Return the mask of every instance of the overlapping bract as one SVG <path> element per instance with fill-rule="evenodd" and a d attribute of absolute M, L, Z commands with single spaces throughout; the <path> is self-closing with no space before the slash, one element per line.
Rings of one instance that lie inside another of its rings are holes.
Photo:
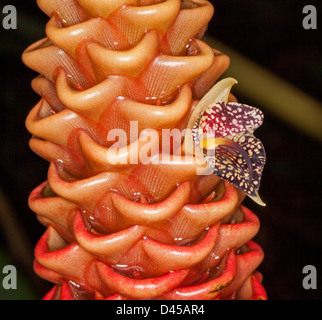
<path fill-rule="evenodd" d="M 241 204 L 244 194 L 214 175 L 198 176 L 195 172 L 204 164 L 191 154 L 191 161 L 184 162 L 179 155 L 146 164 L 143 159 L 134 164 L 128 161 L 146 147 L 146 141 L 133 138 L 130 121 L 138 121 L 138 134 L 144 135 L 147 128 L 156 130 L 161 134 L 162 129 L 184 129 L 195 105 L 213 85 L 229 65 L 229 58 L 200 41 L 214 10 L 209 1 L 199 0 L 190 1 L 170 0 L 93 1 L 79 0 L 59 1 L 39 0 L 38 5 L 50 18 L 46 28 L 47 38 L 39 41 L 25 50 L 22 60 L 41 75 L 32 81 L 33 88 L 41 97 L 41 101 L 30 111 L 25 124 L 32 135 L 30 146 L 35 152 L 50 162 L 48 180 L 35 189 L 30 196 L 29 203 L 41 223 L 48 227 L 35 250 L 35 271 L 42 277 L 56 284 L 44 299 L 233 299 L 266 298 L 266 293 L 260 284 L 261 276 L 255 270 L 262 260 L 262 249 L 251 240 L 258 230 L 259 224 L 257 217 Z M 105 138 L 115 128 L 122 129 L 127 135 L 117 156 L 108 153 L 112 143 Z"/>

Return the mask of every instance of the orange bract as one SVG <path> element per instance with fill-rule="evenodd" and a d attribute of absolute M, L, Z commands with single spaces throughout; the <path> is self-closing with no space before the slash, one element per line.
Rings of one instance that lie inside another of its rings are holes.
<path fill-rule="evenodd" d="M 47 229 L 36 247 L 34 268 L 37 274 L 56 285 L 44 298 L 49 299 L 248 299 L 264 295 L 260 281 L 254 279 L 253 273 L 263 258 L 262 250 L 251 241 L 260 226 L 256 216 L 240 204 L 246 195 L 214 175 L 198 175 L 196 171 L 206 165 L 197 157 L 190 155 L 188 161 L 182 161 L 184 154 L 170 154 L 168 158 L 146 152 L 147 140 L 138 140 L 131 130 L 131 121 L 137 121 L 137 134 L 146 137 L 146 129 L 152 129 L 160 136 L 154 147 L 159 150 L 163 135 L 162 129 L 185 129 L 194 107 L 229 66 L 229 57 L 211 48 L 201 40 L 213 13 L 213 6 L 205 0 L 165 0 L 97 1 L 77 0 L 52 1 L 38 0 L 38 5 L 50 18 L 46 28 L 47 38 L 39 41 L 25 50 L 22 61 L 41 75 L 32 82 L 33 89 L 41 96 L 40 102 L 30 111 L 25 124 L 32 135 L 30 146 L 38 154 L 50 162 L 47 180 L 31 193 L 28 204 Z M 110 153 L 113 143 L 106 138 L 113 129 L 122 129 L 127 138 L 118 142 L 120 146 L 118 153 Z M 146 155 L 134 163 L 130 161 L 140 152 Z"/>

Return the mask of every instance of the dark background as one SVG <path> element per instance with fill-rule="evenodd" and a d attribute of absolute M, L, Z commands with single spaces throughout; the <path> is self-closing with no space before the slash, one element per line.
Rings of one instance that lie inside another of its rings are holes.
<path fill-rule="evenodd" d="M 267 154 L 267 162 L 262 180 L 261 195 L 268 207 L 260 207 L 249 200 L 245 201 L 246 205 L 256 212 L 261 222 L 261 229 L 255 240 L 264 248 L 265 258 L 259 269 L 264 275 L 264 284 L 269 298 L 274 300 L 299 299 L 321 299 L 321 288 L 320 273 L 322 269 L 321 253 L 322 249 L 321 188 L 321 143 L 273 115 L 269 110 L 265 110 L 265 121 L 262 127 L 256 131 L 256 136 L 261 139 L 265 146 Z M 5 4 L 15 5 L 18 13 L 18 30 L 5 30 L 1 28 L 1 45 L 0 150 L 0 188 L 5 197 L 5 203 L 10 206 L 8 210 L 13 227 L 1 220 L 0 231 L 0 282 L 3 264 L 13 263 L 18 269 L 18 275 L 22 278 L 18 285 L 18 289 L 10 293 L 0 289 L 0 298 L 25 299 L 42 297 L 51 285 L 35 276 L 32 270 L 32 249 L 45 230 L 28 207 L 27 200 L 29 193 L 37 186 L 46 179 L 48 164 L 33 153 L 28 146 L 30 135 L 25 128 L 24 121 L 29 111 L 38 101 L 38 96 L 31 90 L 30 81 L 37 75 L 23 65 L 20 58 L 23 50 L 32 43 L 45 36 L 44 28 L 48 19 L 36 5 L 36 1 L 1 1 L 1 10 Z M 209 28 L 208 33 L 239 52 L 268 69 L 317 99 L 321 100 L 322 73 L 320 24 L 322 9 L 318 1 L 272 0 L 220 0 L 213 1 L 216 11 Z M 302 26 L 302 8 L 308 4 L 316 5 L 318 13 L 318 30 L 304 30 Z M 305 290 L 302 285 L 303 267 L 310 264 L 316 266 L 319 280 L 317 290 Z M 17 246 L 14 242 L 16 237 L 14 232 L 17 228 L 23 239 Z M 238 100 L 253 105 L 251 99 L 238 95 Z M 23 258 L 22 249 L 27 258 Z"/>

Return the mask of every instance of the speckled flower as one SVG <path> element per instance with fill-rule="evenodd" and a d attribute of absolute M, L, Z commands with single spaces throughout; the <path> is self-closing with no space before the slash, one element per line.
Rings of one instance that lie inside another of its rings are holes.
<path fill-rule="evenodd" d="M 263 168 L 265 164 L 266 158 L 264 147 L 259 139 L 255 138 L 253 133 L 262 123 L 264 118 L 263 114 L 259 109 L 243 104 L 232 102 L 217 101 L 209 106 L 204 112 L 202 112 L 192 128 L 192 136 L 194 141 L 199 144 L 209 167 L 216 175 L 227 181 L 243 191 L 256 202 L 262 205 L 265 205 L 258 195 Z"/>

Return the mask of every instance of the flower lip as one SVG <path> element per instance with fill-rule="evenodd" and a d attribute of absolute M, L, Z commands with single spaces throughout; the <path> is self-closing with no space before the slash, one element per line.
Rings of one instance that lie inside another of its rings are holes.
<path fill-rule="evenodd" d="M 233 136 L 241 132 L 248 132 L 253 133 L 263 122 L 264 115 L 259 109 L 243 104 L 232 102 L 225 103 L 224 101 L 218 101 L 204 111 L 200 119 L 199 124 L 199 128 L 204 132 L 215 132 L 216 137 L 226 137 Z"/>

